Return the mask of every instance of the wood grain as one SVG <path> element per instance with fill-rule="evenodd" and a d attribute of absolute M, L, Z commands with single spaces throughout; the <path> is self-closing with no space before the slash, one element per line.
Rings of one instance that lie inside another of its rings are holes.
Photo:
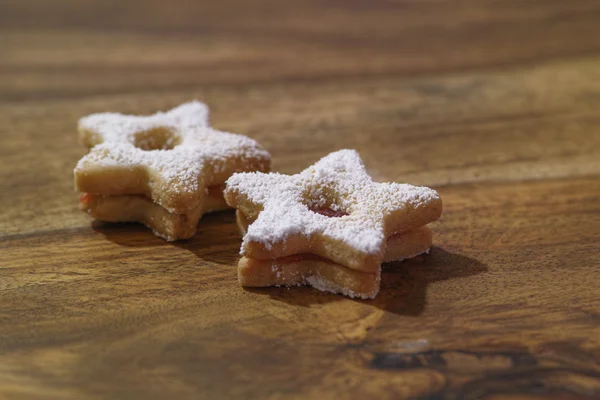
<path fill-rule="evenodd" d="M 154 0 L 141 3 L 117 1 L 20 0 L 0 4 L 0 399 L 154 398 L 271 398 L 591 399 L 600 397 L 600 33 L 600 2 L 591 0 L 553 1 L 273 1 L 165 2 Z M 109 110 L 144 114 L 197 97 L 210 105 L 215 127 L 251 135 L 272 152 L 274 169 L 294 174 L 330 151 L 342 148 L 357 148 L 374 178 L 430 185 L 441 193 L 446 208 L 442 219 L 433 225 L 435 246 L 429 256 L 384 266 L 381 294 L 373 301 L 357 301 L 304 288 L 241 289 L 235 271 L 240 243 L 231 211 L 204 217 L 194 239 L 174 244 L 161 241 L 139 225 L 112 225 L 93 222 L 77 209 L 77 194 L 73 191 L 72 168 L 85 151 L 76 141 L 75 124 L 80 115 Z"/>

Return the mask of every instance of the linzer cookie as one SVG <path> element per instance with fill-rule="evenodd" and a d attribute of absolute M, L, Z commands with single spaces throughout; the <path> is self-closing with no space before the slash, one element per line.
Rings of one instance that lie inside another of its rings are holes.
<path fill-rule="evenodd" d="M 224 183 L 234 172 L 269 171 L 270 155 L 256 141 L 244 136 L 216 130 L 208 126 L 208 108 L 202 103 L 194 101 L 167 111 L 148 116 L 136 116 L 113 113 L 92 114 L 79 120 L 79 131 L 80 141 L 91 150 L 78 163 L 74 171 L 76 189 L 82 192 L 80 207 L 97 219 L 114 222 L 135 221 L 142 222 L 153 230 L 156 235 L 170 241 L 188 238 L 194 235 L 198 221 L 204 213 L 228 208 L 223 198 Z"/>
<path fill-rule="evenodd" d="M 290 176 L 274 173 L 237 173 L 227 180 L 225 194 L 227 204 L 236 208 L 238 227 L 245 233 L 241 248 L 242 257 L 238 265 L 238 277 L 242 286 L 263 286 L 308 284 L 320 290 L 362 298 L 374 298 L 379 290 L 381 276 L 380 263 L 410 258 L 429 251 L 432 241 L 431 231 L 425 226 L 439 217 L 442 211 L 442 202 L 437 192 L 429 188 L 395 183 L 375 183 L 368 175 L 357 152 L 349 149 L 330 154 L 300 173 Z"/>

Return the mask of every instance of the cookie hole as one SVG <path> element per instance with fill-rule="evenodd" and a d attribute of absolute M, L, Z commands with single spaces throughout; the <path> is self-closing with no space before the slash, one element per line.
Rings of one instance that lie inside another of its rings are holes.
<path fill-rule="evenodd" d="M 340 203 L 343 201 L 334 190 L 321 185 L 317 186 L 308 185 L 308 187 L 303 190 L 303 203 L 311 212 L 331 218 L 338 218 L 350 215 L 347 209 Z"/>
<path fill-rule="evenodd" d="M 324 193 L 320 190 L 313 190 L 305 194 L 305 199 L 304 203 L 311 212 L 331 218 L 338 218 L 349 215 L 349 214 L 343 207 L 339 205 L 334 196 L 326 192 Z"/>
<path fill-rule="evenodd" d="M 181 137 L 175 133 L 166 128 L 162 128 L 154 128 L 149 130 L 136 133 L 134 137 L 134 146 L 145 151 L 162 150 L 170 150 L 181 143 Z"/>
<path fill-rule="evenodd" d="M 338 209 L 333 209 L 329 207 L 325 206 L 319 207 L 310 207 L 309 205 L 309 210 L 314 213 L 326 216 L 327 217 L 333 218 L 337 218 L 349 215 L 349 214 L 342 210 Z"/>

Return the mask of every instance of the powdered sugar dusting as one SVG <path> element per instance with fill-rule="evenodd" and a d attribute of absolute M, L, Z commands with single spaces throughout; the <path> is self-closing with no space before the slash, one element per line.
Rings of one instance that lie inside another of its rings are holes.
<path fill-rule="evenodd" d="M 415 208 L 440 198 L 437 192 L 427 187 L 418 187 L 406 184 L 373 182 L 366 171 L 358 153 L 353 150 L 341 150 L 330 154 L 299 174 L 288 176 L 279 174 L 249 173 L 234 174 L 227 182 L 227 191 L 233 191 L 245 195 L 251 202 L 262 205 L 263 209 L 254 223 L 250 225 L 243 241 L 241 254 L 244 254 L 244 245 L 250 242 L 263 243 L 268 249 L 273 243 L 282 242 L 292 235 L 310 236 L 316 234 L 320 234 L 342 242 L 362 252 L 370 254 L 381 253 L 387 238 L 384 225 L 386 216 L 398 210 L 404 210 L 408 207 Z M 310 208 L 328 207 L 335 211 L 341 211 L 348 214 L 337 218 L 331 218 L 311 211 Z"/>
<path fill-rule="evenodd" d="M 247 160 L 252 159 L 270 160 L 270 155 L 257 142 L 245 136 L 216 130 L 208 127 L 208 107 L 197 100 L 177 107 L 165 113 L 161 112 L 148 116 L 135 116 L 112 113 L 99 113 L 82 118 L 79 123 L 80 130 L 99 136 L 100 140 L 78 163 L 74 173 L 83 173 L 86 168 L 109 167 L 135 168 L 143 167 L 158 175 L 166 188 L 173 193 L 188 193 L 203 190 L 203 175 L 222 172 L 229 161 L 233 159 Z M 164 147 L 149 151 L 136 146 L 139 140 L 154 140 L 156 135 L 165 139 Z M 140 139 L 139 135 L 148 132 L 148 136 Z M 151 133 L 157 129 L 161 129 L 159 133 Z"/>
<path fill-rule="evenodd" d="M 135 144 L 137 133 L 150 131 L 159 128 L 165 129 L 183 137 L 190 135 L 195 127 L 209 127 L 209 113 L 208 108 L 205 104 L 198 101 L 192 101 L 181 105 L 167 112 L 158 112 L 149 116 L 126 115 L 118 113 L 97 113 L 81 118 L 78 124 L 79 129 L 97 133 L 104 142 L 127 144 Z"/>

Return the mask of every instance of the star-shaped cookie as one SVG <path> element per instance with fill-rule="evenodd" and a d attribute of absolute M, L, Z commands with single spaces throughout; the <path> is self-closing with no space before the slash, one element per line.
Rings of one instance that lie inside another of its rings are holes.
<path fill-rule="evenodd" d="M 235 171 L 268 171 L 271 157 L 256 141 L 244 136 L 220 131 L 208 127 L 208 108 L 202 103 L 195 101 L 182 105 L 164 113 L 160 112 L 149 116 L 138 116 L 109 113 L 96 114 L 80 119 L 79 130 L 81 142 L 92 150 L 78 162 L 74 172 L 76 189 L 82 192 L 105 196 L 124 195 L 142 195 L 172 213 L 181 214 L 188 213 L 202 206 L 208 187 L 221 184 Z"/>
<path fill-rule="evenodd" d="M 290 176 L 274 173 L 267 174 L 258 172 L 234 174 L 226 183 L 225 200 L 229 205 L 238 209 L 238 225 L 241 217 L 249 223 L 241 248 L 242 259 L 240 267 L 250 261 L 257 265 L 257 260 L 276 260 L 270 263 L 271 267 L 279 265 L 276 261 L 290 256 L 307 255 L 320 257 L 320 262 L 337 264 L 357 272 L 373 274 L 373 282 L 378 283 L 380 264 L 387 260 L 386 253 L 389 241 L 402 244 L 394 244 L 392 253 L 397 252 L 400 258 L 408 257 L 400 249 L 417 248 L 422 252 L 428 249 L 431 242 L 430 231 L 415 231 L 441 216 L 442 202 L 437 192 L 429 188 L 395 183 L 378 183 L 373 181 L 366 171 L 358 153 L 353 150 L 342 150 L 330 154 L 300 173 Z M 405 246 L 409 242 L 418 243 L 416 247 Z M 423 251 L 423 242 L 428 246 Z"/>

